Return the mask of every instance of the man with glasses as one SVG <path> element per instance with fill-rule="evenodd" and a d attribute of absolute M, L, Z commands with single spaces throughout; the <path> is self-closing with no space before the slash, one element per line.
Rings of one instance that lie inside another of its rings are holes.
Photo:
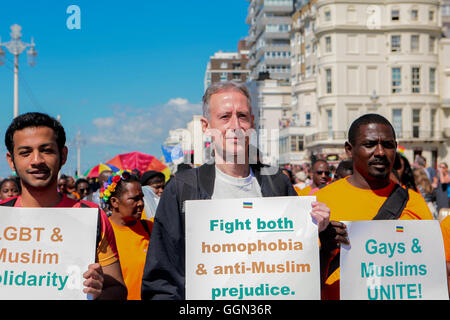
<path fill-rule="evenodd" d="M 327 161 L 322 159 L 318 159 L 313 163 L 312 168 L 312 180 L 311 184 L 298 192 L 299 196 L 308 196 L 313 195 L 321 188 L 328 184 L 331 180 L 330 173 L 330 169 Z"/>

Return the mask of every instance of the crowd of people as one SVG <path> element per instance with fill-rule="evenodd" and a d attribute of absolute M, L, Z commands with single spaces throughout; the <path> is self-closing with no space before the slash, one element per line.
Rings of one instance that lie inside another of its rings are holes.
<path fill-rule="evenodd" d="M 98 207 L 100 226 L 97 236 L 97 249 L 96 260 L 84 274 L 84 292 L 90 294 L 93 299 L 185 299 L 185 255 L 184 204 L 185 200 L 296 196 L 316 196 L 310 211 L 311 217 L 317 222 L 321 246 L 320 255 L 322 299 L 339 299 L 339 245 L 348 242 L 346 226 L 341 221 L 384 219 L 438 219 L 440 210 L 448 208 L 449 177 L 447 164 L 441 163 L 436 170 L 428 166 L 424 158 L 418 155 L 412 164 L 397 149 L 394 129 L 387 119 L 377 114 L 366 114 L 355 120 L 349 130 L 344 148 L 349 160 L 343 160 L 335 166 L 322 159 L 317 159 L 311 164 L 285 166 L 274 170 L 259 161 L 258 152 L 254 153 L 247 137 L 244 144 L 239 143 L 239 131 L 247 131 L 255 126 L 248 89 L 244 85 L 231 82 L 212 84 L 206 91 L 203 100 L 202 130 L 206 133 L 214 129 L 214 160 L 197 167 L 182 164 L 170 178 L 157 171 L 140 172 L 136 170 L 102 171 L 96 179 L 75 178 L 60 173 L 67 158 L 64 128 L 57 120 L 43 113 L 29 113 L 18 116 L 12 122 L 5 135 L 8 162 L 15 175 L 2 180 L 0 185 L 1 205 L 13 207 Z M 450 272 L 450 217 L 441 220 L 448 272 Z M 236 159 L 245 159 L 243 164 Z"/>
<path fill-rule="evenodd" d="M 404 188 L 413 190 L 421 194 L 433 215 L 434 219 L 438 219 L 438 215 L 441 210 L 450 208 L 450 177 L 447 163 L 441 162 L 436 169 L 431 166 L 427 166 L 427 161 L 422 155 L 416 155 L 415 160 L 411 165 L 409 161 L 401 152 L 397 152 L 393 168 L 391 172 L 390 178 Z M 343 160 L 339 161 L 337 166 L 330 164 L 325 160 L 319 159 L 314 161 L 312 166 L 307 163 L 300 165 L 286 165 L 280 168 L 284 174 L 288 176 L 299 196 L 312 195 L 321 188 L 333 182 L 351 175 L 353 172 L 353 163 L 351 159 Z"/>

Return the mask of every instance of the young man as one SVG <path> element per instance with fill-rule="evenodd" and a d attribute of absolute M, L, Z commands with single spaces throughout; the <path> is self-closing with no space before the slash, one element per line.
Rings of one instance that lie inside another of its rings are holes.
<path fill-rule="evenodd" d="M 330 228 L 321 235 L 325 235 L 331 230 L 330 235 L 333 239 L 321 237 L 322 253 L 329 253 L 328 264 L 323 272 L 325 279 L 322 295 L 324 299 L 339 299 L 339 251 L 338 242 L 346 243 L 346 234 L 345 225 L 337 221 L 352 221 L 380 219 L 380 216 L 376 217 L 384 203 L 393 193 L 402 195 L 396 199 L 396 203 L 404 203 L 398 210 L 398 217 L 387 217 L 383 214 L 382 219 L 434 219 L 421 195 L 410 189 L 406 190 L 389 179 L 395 161 L 397 144 L 394 129 L 387 119 L 377 114 L 366 114 L 355 120 L 350 127 L 348 134 L 348 140 L 345 144 L 346 154 L 353 159 L 353 174 L 347 177 L 334 182 L 319 190 L 316 194 L 317 200 L 326 204 L 330 209 Z"/>
<path fill-rule="evenodd" d="M 84 201 L 80 202 L 59 193 L 57 189 L 59 171 L 66 161 L 68 150 L 65 144 L 66 139 L 64 129 L 58 121 L 48 115 L 40 113 L 26 113 L 15 118 L 10 125 L 5 134 L 5 143 L 8 150 L 7 159 L 11 169 L 15 171 L 20 178 L 22 189 L 22 195 L 2 203 L 1 205 L 20 207 L 78 207 L 86 206 L 98 208 L 95 204 Z M 96 263 L 89 265 L 88 270 L 82 275 L 85 279 L 83 292 L 91 295 L 93 299 L 126 299 L 127 293 L 123 280 L 112 228 L 104 212 L 100 210 L 101 232 L 101 238 L 97 246 Z"/>
<path fill-rule="evenodd" d="M 198 168 L 185 170 L 176 174 L 167 185 L 160 200 L 156 214 L 143 277 L 142 299 L 185 299 L 185 244 L 184 201 L 200 199 L 221 199 L 255 197 L 296 196 L 296 193 L 287 177 L 277 169 L 266 166 L 251 157 L 255 155 L 249 149 L 249 130 L 253 129 L 254 123 L 249 92 L 244 85 L 231 82 L 215 83 L 207 89 L 203 98 L 203 112 L 204 116 L 201 120 L 203 131 L 211 133 L 214 147 L 215 163 L 204 165 Z M 322 204 L 314 203 L 311 214 L 318 222 L 319 231 L 323 230 L 328 224 L 329 209 Z"/>

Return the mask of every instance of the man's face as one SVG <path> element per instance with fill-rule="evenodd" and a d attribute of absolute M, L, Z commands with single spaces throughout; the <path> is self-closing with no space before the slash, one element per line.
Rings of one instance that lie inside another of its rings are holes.
<path fill-rule="evenodd" d="M 329 167 L 328 164 L 322 161 L 317 161 L 314 165 L 312 169 L 312 177 L 314 184 L 318 187 L 325 184 L 331 180 Z"/>
<path fill-rule="evenodd" d="M 80 198 L 82 198 L 88 195 L 89 190 L 89 186 L 88 183 L 84 182 L 80 182 L 77 186 L 76 191 L 80 196 Z"/>
<path fill-rule="evenodd" d="M 347 152 L 353 159 L 354 165 L 354 169 L 367 180 L 384 179 L 388 178 L 394 164 L 396 153 L 396 149 L 397 145 L 391 128 L 386 125 L 372 123 L 374 124 L 363 125 L 359 128 L 359 132 L 353 146 L 348 143 L 347 142 L 345 147 Z"/>
<path fill-rule="evenodd" d="M 43 188 L 54 187 L 56 191 L 58 173 L 61 167 L 65 163 L 67 156 L 67 148 L 64 147 L 61 155 L 59 151 L 54 131 L 50 128 L 41 126 L 43 127 L 29 127 L 15 132 L 13 137 L 14 147 L 13 154 L 7 153 L 7 159 L 11 169 L 16 171 L 24 186 L 30 186 L 34 188 Z"/>
<path fill-rule="evenodd" d="M 254 128 L 254 117 L 251 113 L 251 108 L 248 104 L 247 97 L 241 92 L 233 90 L 227 90 L 216 93 L 211 96 L 209 105 L 210 111 L 210 119 L 202 118 L 202 126 L 203 132 L 209 131 L 213 139 L 215 150 L 225 161 L 225 154 L 233 156 L 240 155 L 244 155 L 247 150 L 250 132 L 247 131 Z"/>

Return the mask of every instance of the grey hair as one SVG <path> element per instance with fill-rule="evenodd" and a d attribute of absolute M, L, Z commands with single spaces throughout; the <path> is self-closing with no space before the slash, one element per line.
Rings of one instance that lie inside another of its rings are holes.
<path fill-rule="evenodd" d="M 210 112 L 209 105 L 211 96 L 216 93 L 223 91 L 237 91 L 243 93 L 247 98 L 247 103 L 251 111 L 252 108 L 250 92 L 245 84 L 233 81 L 226 81 L 222 82 L 216 82 L 210 85 L 205 92 L 204 97 L 203 95 L 202 102 L 203 116 L 209 120 L 210 118 Z"/>

